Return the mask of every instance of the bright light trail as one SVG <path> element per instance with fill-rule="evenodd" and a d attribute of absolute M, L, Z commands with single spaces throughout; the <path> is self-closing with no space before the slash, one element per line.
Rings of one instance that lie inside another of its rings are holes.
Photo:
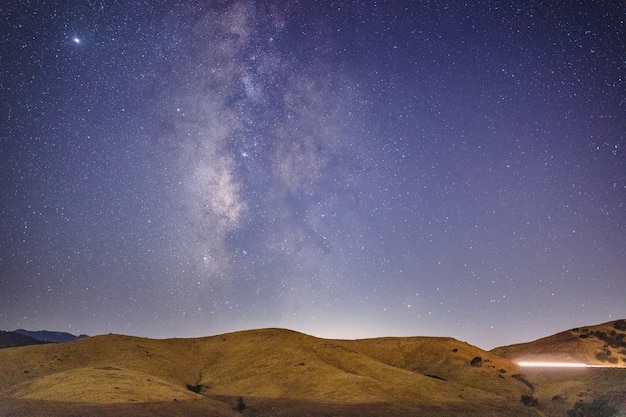
<path fill-rule="evenodd" d="M 516 363 L 521 367 L 550 367 L 573 368 L 625 368 L 621 366 L 590 365 L 590 364 L 571 362 L 536 362 L 522 361 Z"/>
<path fill-rule="evenodd" d="M 568 367 L 579 368 L 590 367 L 593 365 L 588 365 L 584 363 L 557 362 L 529 362 L 523 361 L 525 362 L 518 362 L 517 364 L 522 367 Z"/>

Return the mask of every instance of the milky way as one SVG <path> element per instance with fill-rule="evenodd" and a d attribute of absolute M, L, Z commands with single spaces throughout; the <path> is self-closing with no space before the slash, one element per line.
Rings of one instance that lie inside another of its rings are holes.
<path fill-rule="evenodd" d="M 480 2 L 467 7 L 460 2 L 307 2 L 295 3 L 243 1 L 165 2 L 92 2 L 60 7 L 48 2 L 9 2 L 0 16 L 6 29 L 1 36 L 0 85 L 3 121 L 0 127 L 0 328 L 52 329 L 91 334 L 115 332 L 151 337 L 190 337 L 258 327 L 286 327 L 320 336 L 349 338 L 394 335 L 446 335 L 484 347 L 526 341 L 572 327 L 626 317 L 626 115 L 624 5 L 604 3 L 572 6 L 556 2 L 521 7 L 513 3 Z"/>

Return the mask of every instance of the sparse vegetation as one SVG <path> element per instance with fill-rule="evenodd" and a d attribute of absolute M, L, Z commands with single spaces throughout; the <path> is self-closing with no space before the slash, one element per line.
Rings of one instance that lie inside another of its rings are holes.
<path fill-rule="evenodd" d="M 612 354 L 611 350 L 607 348 L 605 348 L 601 351 L 596 353 L 595 356 L 599 361 L 608 362 L 608 363 L 617 364 L 618 362 L 618 358 L 616 357 L 611 356 Z"/>
<path fill-rule="evenodd" d="M 523 394 L 521 397 L 521 401 L 524 405 L 529 406 L 537 406 L 538 404 L 538 399 L 531 395 L 527 394 Z"/>
<path fill-rule="evenodd" d="M 616 330 L 625 331 L 626 331 L 626 320 L 618 320 L 614 323 L 614 327 Z"/>
<path fill-rule="evenodd" d="M 584 401 L 578 401 L 571 410 L 567 411 L 567 417 L 612 417 L 616 416 L 618 411 L 616 407 L 609 403 L 606 399 L 600 398 L 596 398 L 591 403 L 587 403 Z"/>
<path fill-rule="evenodd" d="M 626 333 L 619 333 L 615 331 L 608 333 L 601 331 L 597 331 L 595 332 L 591 332 L 589 335 L 594 336 L 603 341 L 609 346 L 615 348 L 626 347 Z"/>

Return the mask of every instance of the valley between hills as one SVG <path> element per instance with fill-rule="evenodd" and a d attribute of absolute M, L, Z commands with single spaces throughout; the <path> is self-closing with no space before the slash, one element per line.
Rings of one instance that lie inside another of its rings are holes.
<path fill-rule="evenodd" d="M 82 338 L 69 342 L 41 344 L 0 349 L 0 416 L 303 416 L 580 416 L 585 415 L 626 416 L 626 320 L 568 330 L 533 342 L 501 347 L 487 351 L 452 338 L 434 337 L 391 337 L 355 340 L 322 339 L 285 329 L 258 329 L 200 338 L 159 340 L 112 334 Z M 519 361 L 574 362 L 607 366 L 600 368 L 551 369 L 519 367 Z"/>

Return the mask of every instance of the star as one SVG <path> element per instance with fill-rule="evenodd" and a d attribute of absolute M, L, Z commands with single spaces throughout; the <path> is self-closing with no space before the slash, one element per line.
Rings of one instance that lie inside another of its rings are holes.
<path fill-rule="evenodd" d="M 284 7 L 265 7 L 262 0 L 191 3 L 174 9 L 161 2 L 112 2 L 106 12 L 77 3 L 33 17 L 28 8 L 9 8 L 9 24 L 0 39 L 9 59 L 0 60 L 4 102 L 15 103 L 0 129 L 11 141 L 0 141 L 0 328 L 81 329 L 90 334 L 115 332 L 157 337 L 199 336 L 256 327 L 286 327 L 320 336 L 361 337 L 437 334 L 462 339 L 485 348 L 520 342 L 561 329 L 626 316 L 623 272 L 626 268 L 626 196 L 623 105 L 621 57 L 623 9 L 607 2 L 570 8 L 558 1 L 541 4 L 531 11 L 457 4 L 444 11 L 423 1 L 404 7 L 343 1 L 340 15 L 335 7 L 293 2 Z M 604 16 L 601 30 L 576 43 L 570 37 L 598 26 L 594 16 Z M 525 327 L 519 333 L 491 331 L 515 324 Z M 60 49 L 47 44 L 46 33 L 56 34 Z M 576 18 L 576 26 L 563 26 L 562 15 Z M 540 33 L 551 34 L 551 42 L 536 42 Z"/>

